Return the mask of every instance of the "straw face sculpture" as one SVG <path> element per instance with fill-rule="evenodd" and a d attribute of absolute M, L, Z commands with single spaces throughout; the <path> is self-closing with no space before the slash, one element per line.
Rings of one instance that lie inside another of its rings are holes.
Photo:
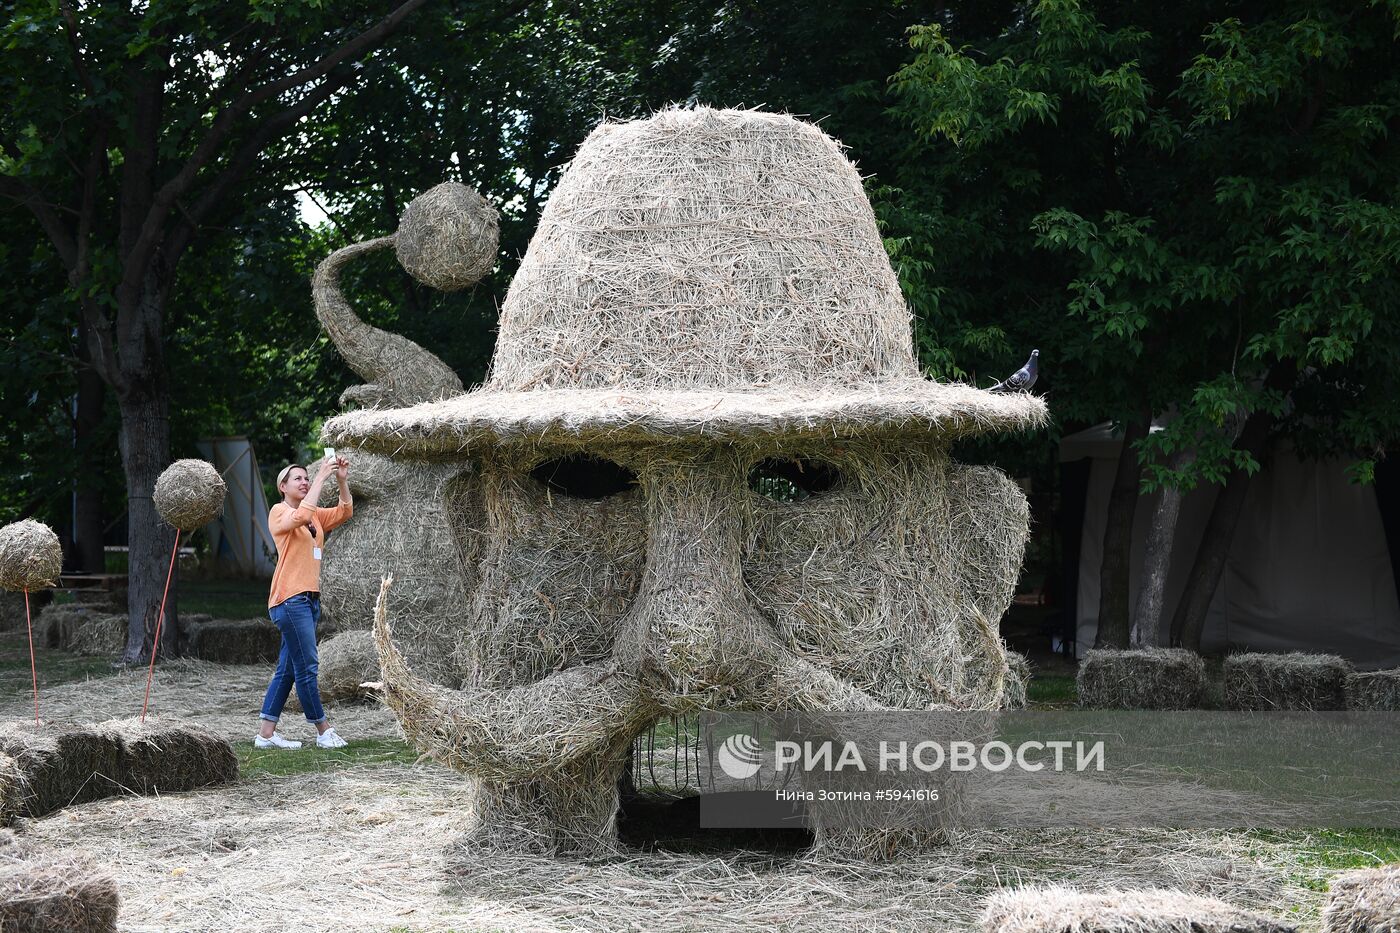
<path fill-rule="evenodd" d="M 419 746 L 478 778 L 466 847 L 569 853 L 606 851 L 616 845 L 617 789 L 633 739 L 659 718 L 704 709 L 774 710 L 997 709 L 1009 701 L 1020 679 L 995 629 L 1019 572 L 1029 520 L 1024 495 L 1003 473 L 950 461 L 951 439 L 974 432 L 1036 427 L 1047 418 L 1042 400 L 923 380 L 913 353 L 910 320 L 858 176 L 838 145 L 815 127 L 785 115 L 702 109 L 667 110 L 645 121 L 602 125 L 587 139 L 553 194 L 503 307 L 495 358 L 486 384 L 466 394 L 403 408 L 352 411 L 329 421 L 323 437 L 424 471 L 452 470 L 441 490 L 460 600 L 432 620 L 453 638 L 450 677 L 415 662 L 415 595 L 402 581 L 381 587 L 374 625 L 386 699 Z M 855 854 L 891 854 L 889 834 L 818 830 L 816 843 Z"/>

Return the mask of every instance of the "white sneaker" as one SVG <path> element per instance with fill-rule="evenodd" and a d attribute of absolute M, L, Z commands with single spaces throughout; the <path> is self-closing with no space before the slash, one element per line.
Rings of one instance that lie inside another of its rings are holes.
<path fill-rule="evenodd" d="M 265 738 L 259 734 L 255 736 L 254 744 L 256 748 L 266 748 L 299 749 L 302 745 L 301 741 L 289 740 L 281 736 L 278 732 L 274 731 L 273 735 L 269 738 Z"/>
<path fill-rule="evenodd" d="M 316 745 L 321 748 L 341 748 L 346 747 L 348 743 L 336 733 L 333 726 L 317 736 L 316 741 Z"/>

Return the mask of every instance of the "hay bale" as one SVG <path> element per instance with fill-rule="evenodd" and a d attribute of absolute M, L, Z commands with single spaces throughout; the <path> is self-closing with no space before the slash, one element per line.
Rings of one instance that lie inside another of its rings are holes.
<path fill-rule="evenodd" d="M 1091 893 L 1060 887 L 1029 887 L 999 892 L 989 897 L 979 923 L 984 933 L 1296 933 L 1294 926 L 1216 900 L 1172 890 L 1107 891 Z"/>
<path fill-rule="evenodd" d="M 149 719 L 144 723 L 135 718 L 109 721 L 95 727 L 117 738 L 121 748 L 120 775 L 122 787 L 137 794 L 166 794 L 237 782 L 238 777 L 237 759 L 230 742 L 200 725 L 173 719 Z"/>
<path fill-rule="evenodd" d="M 401 217 L 396 237 L 395 252 L 401 266 L 420 282 L 446 292 L 458 291 L 479 281 L 493 269 L 496 260 L 498 241 L 498 219 L 496 209 L 473 189 L 449 180 L 412 199 Z"/>
<path fill-rule="evenodd" d="M 154 505 L 159 513 L 168 523 L 184 532 L 196 531 L 222 514 L 227 487 L 218 470 L 206 461 L 195 459 L 183 459 L 176 461 L 164 470 L 158 479 L 153 494 Z"/>
<path fill-rule="evenodd" d="M 1336 875 L 1330 883 L 1322 918 L 1322 933 L 1400 933 L 1400 862 L 1379 868 L 1350 871 Z"/>
<path fill-rule="evenodd" d="M 26 609 L 24 592 L 0 591 L 0 631 L 21 630 L 26 629 L 27 619 L 37 624 L 38 615 L 52 602 L 52 591 L 48 589 L 28 594 L 29 598 L 28 616 Z"/>
<path fill-rule="evenodd" d="M 84 623 L 96 615 L 90 607 L 76 603 L 51 603 L 38 614 L 34 622 L 36 644 L 47 648 L 61 650 L 71 641 L 74 628 Z"/>
<path fill-rule="evenodd" d="M 1368 711 L 1400 711 L 1400 668 L 1377 671 L 1353 673 L 1348 674 L 1346 680 L 1346 704 L 1348 709 Z"/>
<path fill-rule="evenodd" d="M 1087 651 L 1078 668 L 1077 679 L 1079 705 L 1086 708 L 1115 709 L 1191 709 L 1199 706 L 1206 687 L 1206 672 L 1203 660 L 1193 652 L 1177 648 L 1147 648 L 1130 650 L 1098 649 Z"/>
<path fill-rule="evenodd" d="M 35 619 L 35 643 L 51 649 L 67 651 L 79 654 L 101 656 L 121 653 L 125 648 L 128 624 L 127 616 L 99 611 L 99 607 L 78 603 L 53 603 L 46 607 Z"/>
<path fill-rule="evenodd" d="M 25 844 L 0 845 L 0 930 L 29 933 L 114 933 L 120 905 L 119 891 L 115 879 L 86 856 L 59 856 L 42 853 Z"/>
<path fill-rule="evenodd" d="M 1224 701 L 1227 709 L 1260 711 L 1287 710 L 1333 711 L 1346 709 L 1346 677 L 1352 671 L 1349 662 L 1335 655 L 1295 652 L 1291 653 L 1243 653 L 1228 656 L 1223 663 Z"/>
<path fill-rule="evenodd" d="M 1032 666 L 1027 656 L 1018 652 L 1007 649 L 1006 654 L 1008 668 L 1004 690 L 1003 708 L 1015 710 L 1024 709 L 1028 706 L 1028 689 L 1032 676 Z"/>
<path fill-rule="evenodd" d="M 265 617 L 239 620 L 211 619 L 204 621 L 186 622 L 186 654 L 204 660 L 230 664 L 251 664 L 275 661 L 280 651 L 281 635 L 276 626 Z"/>
<path fill-rule="evenodd" d="M 12 760 L 3 783 L 4 800 L 0 802 L 0 810 L 7 822 L 17 816 L 37 817 L 73 804 L 88 802 L 118 793 L 121 786 L 121 743 L 117 737 L 78 724 L 8 722 L 0 724 L 0 753 Z"/>
<path fill-rule="evenodd" d="M 87 618 L 77 622 L 66 630 L 67 640 L 59 647 L 76 654 L 94 656 L 106 656 L 120 654 L 125 650 L 128 632 L 129 621 L 125 615 L 94 613 Z"/>
<path fill-rule="evenodd" d="M 0 724 L 0 821 L 8 823 L 20 816 L 39 817 L 70 805 L 125 793 L 169 793 L 236 781 L 237 762 L 229 742 L 198 726 L 171 720 L 149 720 L 144 725 L 134 720 L 120 720 L 96 725 L 46 722 L 40 726 L 15 722 Z"/>
<path fill-rule="evenodd" d="M 0 527 L 0 587 L 11 590 L 39 590 L 56 585 L 61 574 L 63 555 L 57 535 L 46 525 L 32 520 L 24 520 Z"/>
<path fill-rule="evenodd" d="M 322 698 L 331 701 L 347 701 L 369 699 L 374 695 L 371 690 L 361 687 L 362 683 L 380 681 L 380 669 L 371 631 L 351 631 L 336 635 L 319 646 L 319 681 Z"/>
<path fill-rule="evenodd" d="M 371 631 L 352 631 L 337 634 L 318 645 L 319 666 L 318 685 L 321 699 L 324 703 L 369 701 L 376 698 L 376 691 L 360 686 L 366 682 L 380 681 L 380 669 Z M 284 709 L 289 712 L 302 712 L 302 707 L 294 691 L 289 697 Z"/>

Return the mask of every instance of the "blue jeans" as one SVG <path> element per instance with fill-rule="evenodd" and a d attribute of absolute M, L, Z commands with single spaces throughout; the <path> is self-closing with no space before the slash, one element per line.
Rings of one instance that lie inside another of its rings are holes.
<path fill-rule="evenodd" d="M 321 612 L 319 595 L 302 593 L 289 598 L 269 609 L 269 616 L 282 633 L 281 648 L 276 670 L 267 690 L 261 712 L 261 719 L 273 722 L 278 721 L 294 683 L 303 710 L 309 723 L 318 724 L 327 719 L 322 706 L 318 684 L 318 658 L 316 642 L 316 628 Z"/>

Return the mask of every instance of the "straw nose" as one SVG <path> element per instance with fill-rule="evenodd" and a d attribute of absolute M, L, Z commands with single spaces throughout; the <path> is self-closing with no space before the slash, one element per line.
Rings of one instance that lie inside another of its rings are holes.
<path fill-rule="evenodd" d="M 756 662 L 773 640 L 772 628 L 746 600 L 740 560 L 743 537 L 741 470 L 726 458 L 697 459 L 657 463 L 647 476 L 648 530 L 647 561 L 640 589 L 623 623 L 616 654 L 621 663 L 633 669 L 661 704 L 674 711 L 724 703 L 731 696 L 751 693 L 750 683 L 757 675 Z"/>

